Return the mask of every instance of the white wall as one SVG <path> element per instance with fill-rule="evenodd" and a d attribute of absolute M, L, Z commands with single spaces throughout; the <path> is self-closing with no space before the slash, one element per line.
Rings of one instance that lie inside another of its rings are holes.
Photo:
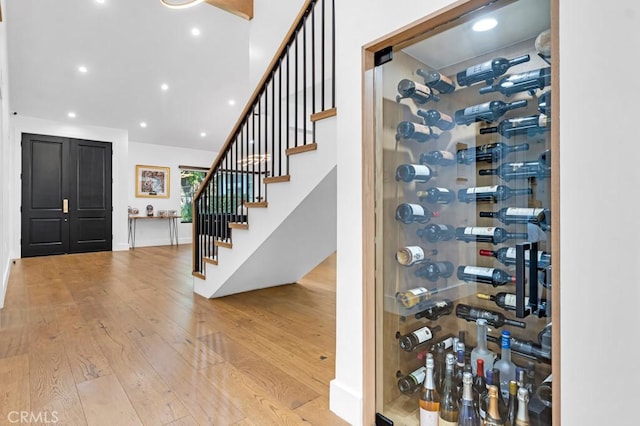
<path fill-rule="evenodd" d="M 141 143 L 129 142 L 129 154 L 127 164 L 126 174 L 130 182 L 127 191 L 128 206 L 136 207 L 140 210 L 140 214 L 144 214 L 147 204 L 152 204 L 157 215 L 157 210 L 176 210 L 180 213 L 180 197 L 181 193 L 179 165 L 185 165 L 209 168 L 216 156 L 217 152 Z M 170 198 L 136 198 L 135 193 L 135 187 L 134 182 L 136 165 L 144 165 L 170 167 Z M 163 245 L 169 245 L 169 233 L 168 222 L 164 220 L 139 220 L 136 227 L 136 247 Z M 180 223 L 178 229 L 178 243 L 190 243 L 192 239 L 191 223 Z"/>
<path fill-rule="evenodd" d="M 11 261 L 11 244 L 8 236 L 12 226 L 9 216 L 11 209 L 10 189 L 11 175 L 9 167 L 3 166 L 0 170 L 0 281 L 0 308 L 4 307 L 4 298 L 9 277 Z M 8 69 L 6 27 L 6 22 L 0 22 L 0 29 L 0 141 L 0 159 L 11 158 L 11 151 L 9 141 L 9 116 Z M 0 5 L 4 11 L 4 2 L 2 1 Z"/>

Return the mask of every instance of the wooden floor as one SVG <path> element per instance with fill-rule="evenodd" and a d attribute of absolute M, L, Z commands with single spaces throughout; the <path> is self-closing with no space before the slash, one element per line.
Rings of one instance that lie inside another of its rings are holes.
<path fill-rule="evenodd" d="M 331 256 L 298 283 L 210 300 L 194 294 L 190 272 L 191 246 L 145 247 L 123 252 L 96 253 L 20 259 L 12 267 L 4 309 L 0 311 L 0 424 L 16 424 L 18 419 L 34 424 L 115 425 L 346 425 L 327 409 L 329 382 L 334 376 L 335 334 L 335 256 Z"/>

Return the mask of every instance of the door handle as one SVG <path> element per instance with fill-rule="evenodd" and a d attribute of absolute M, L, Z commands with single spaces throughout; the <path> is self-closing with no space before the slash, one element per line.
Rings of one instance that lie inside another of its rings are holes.
<path fill-rule="evenodd" d="M 63 199 L 63 213 L 69 213 L 69 200 L 67 199 Z"/>

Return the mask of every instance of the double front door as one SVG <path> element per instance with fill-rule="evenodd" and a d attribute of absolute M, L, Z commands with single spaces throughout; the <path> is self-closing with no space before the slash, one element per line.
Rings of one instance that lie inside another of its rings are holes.
<path fill-rule="evenodd" d="M 112 143 L 32 134 L 22 134 L 22 206 L 21 253 L 22 257 L 98 251 L 108 251 L 112 249 Z"/>

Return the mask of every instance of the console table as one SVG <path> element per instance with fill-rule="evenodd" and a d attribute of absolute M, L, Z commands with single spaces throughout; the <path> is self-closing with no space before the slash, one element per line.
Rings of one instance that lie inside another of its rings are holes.
<path fill-rule="evenodd" d="M 177 215 L 165 216 L 154 216 L 132 215 L 128 215 L 128 240 L 130 244 L 131 248 L 135 248 L 136 226 L 138 220 L 168 220 L 170 243 L 172 245 L 178 245 L 178 220 L 181 216 Z"/>

